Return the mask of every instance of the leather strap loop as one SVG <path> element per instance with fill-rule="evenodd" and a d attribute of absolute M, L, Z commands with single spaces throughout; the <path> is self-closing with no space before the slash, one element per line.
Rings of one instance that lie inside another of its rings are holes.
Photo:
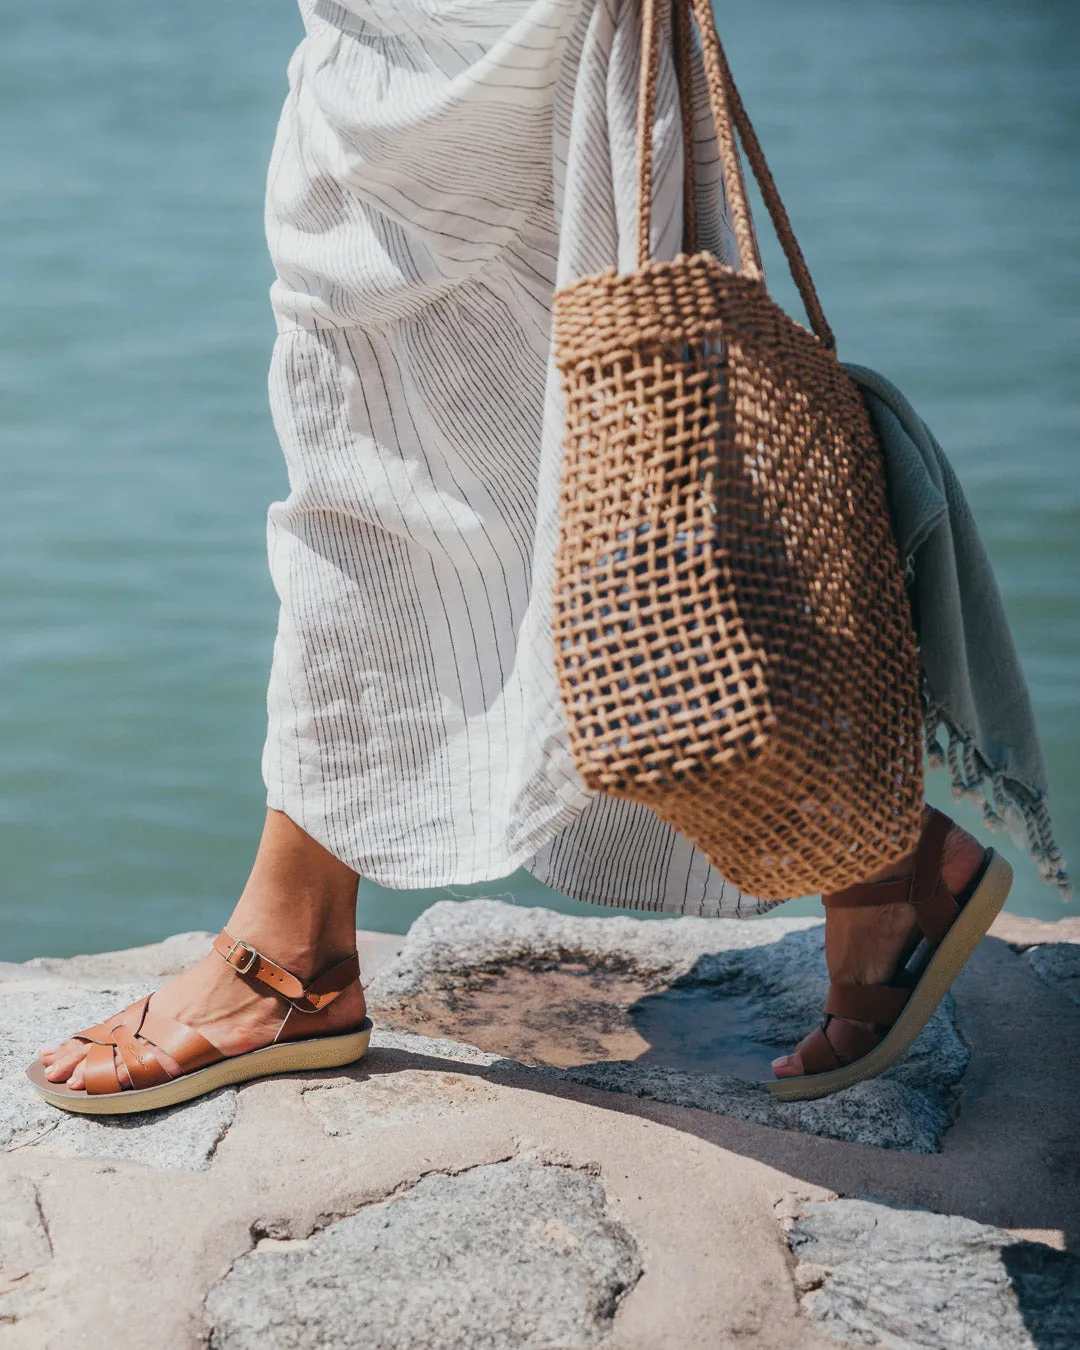
<path fill-rule="evenodd" d="M 96 1042 L 90 1045 L 84 1060 L 85 1088 L 89 1095 L 103 1095 L 119 1093 L 122 1089 L 115 1065 L 113 1046 Z"/>
<path fill-rule="evenodd" d="M 910 989 L 893 986 L 877 985 L 831 984 L 824 1010 L 825 1014 L 856 1022 L 868 1022 L 880 1026 L 891 1027 L 899 1017 L 910 996 Z"/>
<path fill-rule="evenodd" d="M 175 1019 L 154 1013 L 148 995 L 110 1018 L 107 1023 L 96 1025 L 76 1037 L 88 1041 L 89 1047 L 85 1058 L 86 1090 L 89 1095 L 111 1094 L 125 1090 L 117 1071 L 117 1056 L 126 1070 L 134 1089 L 157 1086 L 171 1080 L 172 1076 L 159 1059 L 157 1050 L 171 1056 L 184 1074 L 223 1059 L 221 1051 L 198 1032 Z"/>

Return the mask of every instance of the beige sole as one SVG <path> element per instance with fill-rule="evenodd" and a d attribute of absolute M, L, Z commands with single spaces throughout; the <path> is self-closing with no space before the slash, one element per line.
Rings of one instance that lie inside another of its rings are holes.
<path fill-rule="evenodd" d="M 931 958 L 900 1017 L 886 1036 L 871 1052 L 849 1065 L 822 1073 L 769 1081 L 766 1085 L 777 1099 L 789 1101 L 813 1099 L 828 1095 L 878 1075 L 898 1061 L 908 1050 L 941 1002 L 945 994 L 1003 906 L 1012 884 L 1013 870 L 1008 862 L 991 849 L 990 858 L 981 881 Z"/>
<path fill-rule="evenodd" d="M 67 1090 L 62 1084 L 50 1084 L 44 1077 L 44 1066 L 37 1062 L 28 1068 L 27 1074 L 39 1095 L 52 1105 L 67 1111 L 92 1115 L 118 1115 L 163 1109 L 204 1095 L 222 1087 L 277 1074 L 340 1067 L 360 1059 L 367 1052 L 372 1029 L 370 1020 L 366 1019 L 360 1030 L 349 1034 L 283 1043 L 229 1058 L 159 1086 L 110 1094 L 89 1095 L 84 1091 Z"/>

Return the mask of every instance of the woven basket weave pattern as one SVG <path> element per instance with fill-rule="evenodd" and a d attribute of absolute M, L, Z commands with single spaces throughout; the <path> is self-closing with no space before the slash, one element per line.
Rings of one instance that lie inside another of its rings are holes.
<path fill-rule="evenodd" d="M 917 655 L 902 570 L 888 516 L 883 460 L 861 397 L 831 350 L 774 304 L 760 279 L 700 254 L 577 280 L 554 297 L 553 332 L 567 415 L 554 604 L 555 661 L 576 765 L 589 788 L 644 802 L 698 845 L 730 881 L 764 899 L 840 889 L 904 854 L 917 839 L 922 787 Z"/>

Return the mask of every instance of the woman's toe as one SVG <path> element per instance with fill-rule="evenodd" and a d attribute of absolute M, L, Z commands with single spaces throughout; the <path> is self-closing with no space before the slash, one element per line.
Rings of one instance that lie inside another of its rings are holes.
<path fill-rule="evenodd" d="M 48 1080 L 54 1082 L 62 1082 L 67 1081 L 75 1068 L 83 1062 L 84 1054 L 67 1051 L 59 1053 L 48 1067 L 45 1074 Z"/>
<path fill-rule="evenodd" d="M 803 1071 L 800 1057 L 797 1052 L 790 1055 L 779 1057 L 773 1061 L 771 1067 L 776 1078 L 783 1078 L 802 1075 Z"/>
<path fill-rule="evenodd" d="M 67 1086 L 74 1091 L 80 1091 L 85 1089 L 85 1060 L 80 1060 L 73 1069 L 70 1076 L 67 1081 Z"/>

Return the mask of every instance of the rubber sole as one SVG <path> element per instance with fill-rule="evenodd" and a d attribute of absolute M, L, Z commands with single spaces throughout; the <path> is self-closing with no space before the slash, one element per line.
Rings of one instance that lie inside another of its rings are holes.
<path fill-rule="evenodd" d="M 34 1088 L 45 1101 L 63 1110 L 90 1115 L 119 1115 L 163 1109 L 205 1095 L 222 1087 L 273 1075 L 338 1067 L 357 1061 L 367 1053 L 372 1029 L 371 1019 L 366 1019 L 357 1031 L 343 1035 L 281 1043 L 229 1058 L 161 1085 L 139 1090 L 130 1089 L 119 1093 L 91 1095 L 82 1090 L 74 1091 L 50 1082 L 44 1077 L 45 1066 L 36 1061 L 26 1071 Z"/>
<path fill-rule="evenodd" d="M 877 1076 L 898 1061 L 908 1050 L 941 1002 L 944 996 L 1002 908 L 1012 885 L 1013 869 L 1004 858 L 990 849 L 990 857 L 981 881 L 929 961 L 898 1020 L 879 1044 L 868 1054 L 846 1066 L 818 1074 L 771 1080 L 765 1084 L 776 1098 L 787 1101 L 808 1100 L 822 1097 Z"/>

